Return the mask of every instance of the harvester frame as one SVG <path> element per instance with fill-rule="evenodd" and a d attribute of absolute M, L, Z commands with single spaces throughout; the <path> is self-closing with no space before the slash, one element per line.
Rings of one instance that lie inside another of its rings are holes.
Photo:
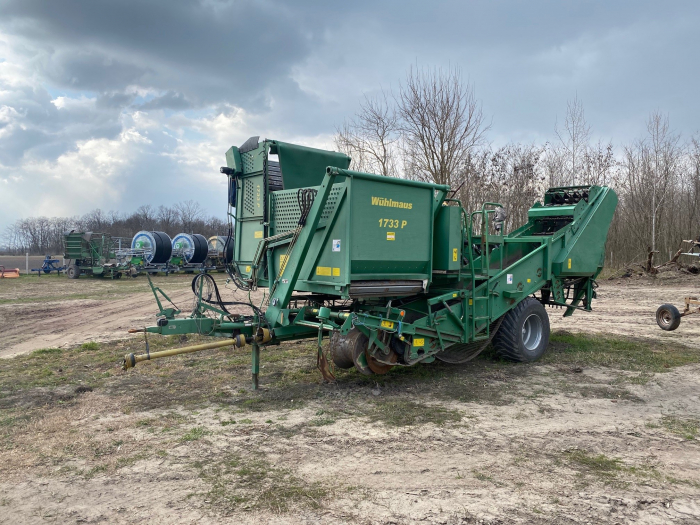
<path fill-rule="evenodd" d="M 229 177 L 229 217 L 236 220 L 226 241 L 234 243 L 234 260 L 227 268 L 231 280 L 241 289 L 267 288 L 267 309 L 249 303 L 253 315 L 230 314 L 211 275 L 197 275 L 191 284 L 197 299 L 193 314 L 184 318 L 161 306 L 156 326 L 131 331 L 164 334 L 206 334 L 225 339 L 205 347 L 252 345 L 253 389 L 258 387 L 260 346 L 293 339 L 317 338 L 318 364 L 325 379 L 335 378 L 322 346 L 323 337 L 332 333 L 331 360 L 337 367 L 355 367 L 361 374 L 387 373 L 393 366 L 407 366 L 439 360 L 454 363 L 469 361 L 493 341 L 500 355 L 513 360 L 532 361 L 542 356 L 549 339 L 549 321 L 543 305 L 565 307 L 565 317 L 580 309 L 589 311 L 595 295 L 596 279 L 602 269 L 605 238 L 618 198 L 610 188 L 598 186 L 551 187 L 529 211 L 527 223 L 506 236 L 502 231 L 503 213 L 499 203 L 485 203 L 480 210 L 468 214 L 459 201 L 449 198 L 449 186 L 386 177 L 348 170 L 348 156 L 269 140 L 258 142 L 257 137 L 227 152 L 227 166 L 220 170 Z M 123 367 L 130 368 L 140 361 L 195 351 L 193 347 L 124 357 Z M 280 163 L 269 158 L 276 153 Z"/>

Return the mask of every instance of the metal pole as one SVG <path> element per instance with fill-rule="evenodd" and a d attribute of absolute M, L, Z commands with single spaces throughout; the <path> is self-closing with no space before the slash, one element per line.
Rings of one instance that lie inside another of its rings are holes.
<path fill-rule="evenodd" d="M 252 390 L 258 390 L 259 380 L 260 350 L 258 343 L 257 342 L 253 342 L 252 349 Z"/>
<path fill-rule="evenodd" d="M 29 275 L 29 253 L 26 253 L 26 274 Z"/>

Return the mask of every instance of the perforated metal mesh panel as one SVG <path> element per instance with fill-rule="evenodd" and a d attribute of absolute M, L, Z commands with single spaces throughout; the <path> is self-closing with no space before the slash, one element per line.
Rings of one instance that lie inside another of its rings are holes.
<path fill-rule="evenodd" d="M 254 170 L 254 158 L 253 153 L 247 152 L 249 153 L 241 153 L 241 159 L 244 173 L 252 173 Z"/>
<path fill-rule="evenodd" d="M 244 182 L 244 192 L 243 205 L 245 210 L 250 214 L 255 214 L 255 185 L 253 181 L 247 178 Z"/>
<path fill-rule="evenodd" d="M 301 214 L 297 198 L 297 190 L 289 190 L 287 191 L 277 191 L 272 194 L 272 234 L 274 235 L 295 229 Z M 334 186 L 330 193 L 321 216 L 321 220 L 328 219 L 336 208 L 342 188 Z"/>

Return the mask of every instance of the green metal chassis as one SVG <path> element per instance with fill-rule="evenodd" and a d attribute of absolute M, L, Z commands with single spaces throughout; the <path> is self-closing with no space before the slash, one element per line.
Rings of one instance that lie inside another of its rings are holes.
<path fill-rule="evenodd" d="M 252 342 L 253 386 L 257 387 L 261 347 L 255 336 L 262 327 L 270 327 L 273 335 L 268 344 L 278 344 L 283 341 L 318 337 L 319 350 L 324 333 L 337 330 L 346 335 L 354 326 L 369 338 L 369 353 L 381 362 L 390 353 L 388 342 L 393 335 L 405 343 L 404 365 L 433 361 L 438 353 L 455 344 L 489 340 L 489 324 L 505 314 L 525 298 L 545 288 L 549 291 L 547 304 L 565 307 L 565 316 L 572 315 L 576 309 L 590 310 L 595 293 L 595 279 L 602 269 L 604 244 L 617 201 L 615 193 L 608 187 L 591 187 L 589 201 L 555 209 L 571 219 L 568 224 L 548 236 L 536 231 L 538 220 L 552 212 L 538 203 L 531 209 L 529 223 L 508 235 L 488 234 L 489 220 L 498 203 L 486 203 L 480 210 L 468 215 L 457 200 L 446 199 L 448 187 L 395 179 L 391 183 L 402 185 L 425 185 L 435 191 L 435 207 L 449 205 L 459 207 L 462 240 L 459 266 L 456 271 L 433 274 L 428 291 L 411 298 L 402 298 L 400 306 L 393 306 L 391 297 L 355 301 L 350 305 L 336 306 L 328 304 L 328 295 L 320 295 L 317 303 L 304 297 L 306 304 L 298 308 L 295 298 L 302 264 L 306 259 L 334 181 L 337 177 L 387 181 L 385 177 L 329 167 L 314 200 L 306 223 L 300 233 L 282 273 L 277 279 L 260 279 L 257 285 L 269 287 L 271 294 L 265 316 L 228 316 L 224 311 L 202 300 L 202 289 L 196 307 L 190 316 L 181 319 L 176 310 L 163 308 L 159 300 L 158 325 L 144 329 L 150 333 L 168 335 L 193 333 L 228 338 L 241 334 Z M 273 246 L 266 246 L 268 259 L 272 258 Z M 573 290 L 573 296 L 567 301 L 565 289 Z M 157 300 L 160 290 L 152 288 Z M 475 227 L 485 233 L 474 233 Z"/>

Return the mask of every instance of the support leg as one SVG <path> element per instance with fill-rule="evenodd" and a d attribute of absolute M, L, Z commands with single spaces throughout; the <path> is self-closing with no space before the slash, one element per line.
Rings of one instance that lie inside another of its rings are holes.
<path fill-rule="evenodd" d="M 260 348 L 256 341 L 252 346 L 252 389 L 257 391 L 258 387 L 258 381 L 260 362 Z"/>

